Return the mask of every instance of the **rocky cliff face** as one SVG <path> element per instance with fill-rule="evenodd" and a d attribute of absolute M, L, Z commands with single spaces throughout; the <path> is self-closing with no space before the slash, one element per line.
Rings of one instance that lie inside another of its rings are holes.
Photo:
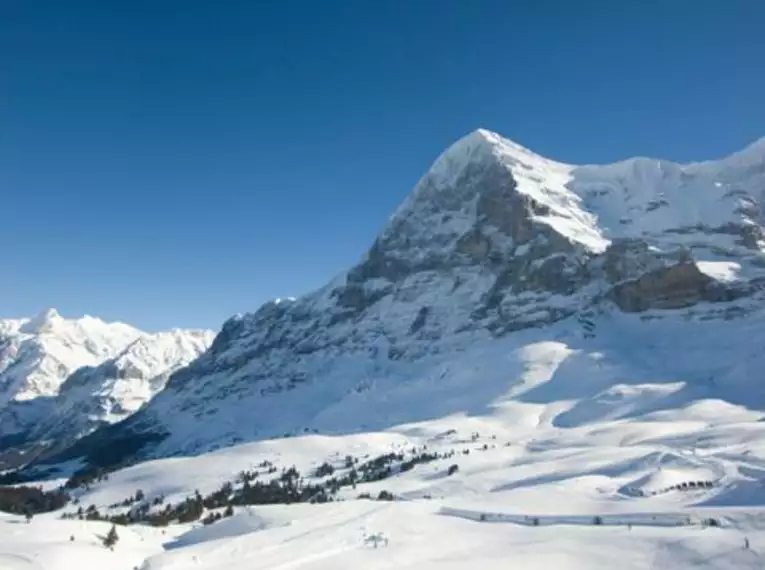
<path fill-rule="evenodd" d="M 421 414 L 394 402 L 389 389 L 401 394 L 410 386 L 412 399 L 429 393 L 422 384 L 448 384 L 448 369 L 453 363 L 469 361 L 496 340 L 539 331 L 556 323 L 592 323 L 598 315 L 615 311 L 662 319 L 662 312 L 689 310 L 698 318 L 731 318 L 757 309 L 765 271 L 762 202 L 765 192 L 765 141 L 720 161 L 685 165 L 641 158 L 604 166 L 571 166 L 545 159 L 493 133 L 480 129 L 457 142 L 437 159 L 358 264 L 320 290 L 299 299 L 267 303 L 256 312 L 228 320 L 206 354 L 172 375 L 165 390 L 129 420 L 97 434 L 75 453 L 88 453 L 116 442 L 145 437 L 155 442 L 141 453 L 160 455 L 201 451 L 247 439 L 302 430 L 343 430 L 386 425 L 460 409 L 445 401 L 424 403 Z M 371 390 L 375 393 L 374 405 L 363 399 Z"/>

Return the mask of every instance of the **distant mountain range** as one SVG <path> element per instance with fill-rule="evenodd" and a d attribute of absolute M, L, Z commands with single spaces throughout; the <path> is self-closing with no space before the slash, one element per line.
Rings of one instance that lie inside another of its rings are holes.
<path fill-rule="evenodd" d="M 65 319 L 52 308 L 31 319 L 0 320 L 0 443 L 7 447 L 23 444 L 65 445 L 105 424 L 120 421 L 138 409 L 163 388 L 169 374 L 192 361 L 208 347 L 214 336 L 211 331 L 177 330 L 155 334 L 145 333 L 123 323 L 107 323 L 95 318 Z"/>

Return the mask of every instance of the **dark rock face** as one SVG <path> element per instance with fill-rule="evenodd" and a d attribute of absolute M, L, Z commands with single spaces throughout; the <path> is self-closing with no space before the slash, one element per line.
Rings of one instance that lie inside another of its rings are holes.
<path fill-rule="evenodd" d="M 421 330 L 426 323 L 426 321 L 429 311 L 429 307 L 425 306 L 418 311 L 417 315 L 410 328 L 410 334 L 414 334 Z"/>
<path fill-rule="evenodd" d="M 637 239 L 625 239 L 612 242 L 602 256 L 601 265 L 607 282 L 613 284 L 621 281 L 639 276 L 645 273 L 665 267 L 669 258 L 671 262 L 686 260 L 688 253 L 681 251 L 674 254 L 661 254 L 651 249 L 645 241 Z"/>
<path fill-rule="evenodd" d="M 716 302 L 731 300 L 726 294 L 725 289 L 708 276 L 700 272 L 694 263 L 689 262 L 652 271 L 634 280 L 618 284 L 611 289 L 609 296 L 622 311 L 629 312 L 639 312 L 651 309 L 678 309 L 691 306 L 703 301 Z"/>
<path fill-rule="evenodd" d="M 450 187 L 439 187 L 426 176 L 421 183 L 420 190 L 408 210 L 394 218 L 387 229 L 375 242 L 362 262 L 348 273 L 348 284 L 379 278 L 396 283 L 417 272 L 432 271 L 442 272 L 459 267 L 478 264 L 497 265 L 510 256 L 509 245 L 526 243 L 534 235 L 529 216 L 531 205 L 515 192 L 515 183 L 503 166 L 488 156 L 464 169 Z M 464 231 L 448 231 L 449 223 L 462 220 Z M 440 222 L 445 230 L 433 234 L 430 230 Z"/>
<path fill-rule="evenodd" d="M 421 180 L 415 193 L 392 219 L 388 227 L 375 242 L 361 263 L 348 272 L 346 283 L 334 291 L 338 304 L 357 317 L 388 294 L 401 298 L 413 279 L 431 274 L 460 284 L 462 270 L 476 270 L 486 275 L 492 283 L 485 291 L 481 301 L 472 313 L 485 323 L 465 322 L 463 327 L 491 326 L 496 330 L 504 330 L 512 319 L 514 311 L 499 310 L 503 303 L 513 303 L 518 293 L 529 292 L 569 296 L 591 278 L 587 264 L 590 254 L 535 217 L 548 214 L 548 207 L 517 191 L 517 183 L 505 164 L 489 150 L 478 154 L 446 184 L 436 176 L 427 175 Z M 520 328 L 551 322 L 566 315 L 566 311 L 523 321 Z M 383 281 L 371 290 L 367 284 L 374 280 Z"/>

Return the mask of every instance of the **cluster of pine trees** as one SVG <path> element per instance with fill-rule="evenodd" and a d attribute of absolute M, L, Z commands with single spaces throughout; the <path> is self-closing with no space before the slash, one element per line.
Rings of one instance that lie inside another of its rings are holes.
<path fill-rule="evenodd" d="M 161 509 L 152 508 L 164 505 L 164 497 L 156 497 L 150 502 L 146 501 L 143 491 L 138 490 L 135 495 L 109 506 L 108 510 L 131 507 L 128 512 L 115 515 L 102 514 L 92 505 L 86 509 L 80 507 L 76 513 L 64 516 L 88 520 L 105 520 L 120 524 L 144 522 L 157 525 L 165 525 L 176 520 L 183 522 L 198 520 L 205 511 L 232 506 L 331 501 L 341 488 L 383 480 L 393 475 L 411 470 L 417 465 L 454 456 L 455 450 L 444 453 L 430 453 L 425 446 L 409 450 L 409 459 L 402 453 L 388 453 L 363 461 L 348 454 L 339 466 L 324 461 L 313 473 L 313 477 L 323 480 L 316 483 L 307 483 L 294 466 L 268 481 L 257 480 L 264 475 L 275 475 L 279 469 L 267 460 L 262 461 L 254 470 L 240 472 L 237 481 L 240 485 L 236 490 L 231 482 L 203 498 L 198 492 L 177 505 L 166 505 Z M 45 492 L 35 487 L 0 487 L 0 511 L 30 515 L 60 509 L 71 501 L 69 491 L 82 488 L 86 490 L 93 484 L 108 480 L 109 474 L 103 467 L 91 466 L 77 471 L 57 490 Z M 18 483 L 15 473 L 0 477 L 0 484 Z M 392 495 L 385 490 L 377 500 L 392 500 Z M 455 464 L 448 468 L 448 476 L 456 473 L 459 467 Z M 481 434 L 473 433 L 470 441 L 476 442 Z M 478 451 L 487 451 L 491 447 L 485 443 Z M 460 450 L 463 455 L 470 455 L 470 448 Z"/>
<path fill-rule="evenodd" d="M 103 469 L 96 467 L 92 467 L 90 468 L 84 468 L 77 471 L 67 480 L 63 486 L 64 489 L 69 489 L 71 490 L 82 487 L 88 489 L 91 484 L 108 480 L 108 473 Z"/>
<path fill-rule="evenodd" d="M 317 482 L 307 482 L 294 465 L 275 476 L 267 479 L 262 475 L 271 475 L 278 472 L 277 468 L 268 461 L 261 462 L 256 470 L 239 472 L 236 488 L 233 482 L 226 482 L 217 490 L 205 496 L 196 491 L 194 495 L 175 505 L 165 504 L 163 509 L 151 509 L 164 503 L 163 496 L 148 500 L 140 489 L 132 496 L 119 503 L 115 503 L 111 508 L 130 507 L 127 512 L 114 515 L 102 514 L 92 505 L 84 510 L 81 506 L 75 514 L 65 514 L 64 518 L 107 521 L 117 524 L 147 523 L 156 526 L 164 526 L 176 521 L 181 523 L 202 520 L 206 525 L 233 514 L 235 506 L 302 503 L 321 503 L 331 501 L 340 489 L 349 486 L 355 488 L 357 484 L 383 480 L 395 474 L 413 469 L 416 465 L 452 456 L 454 452 L 445 454 L 431 453 L 423 450 L 411 449 L 412 456 L 406 460 L 404 453 L 388 453 L 361 463 L 357 458 L 348 455 L 340 468 L 346 471 L 339 476 L 335 467 L 328 463 L 322 463 L 313 473 L 314 477 L 324 479 Z M 394 496 L 389 491 L 381 491 L 376 500 L 394 500 Z M 455 465 L 449 469 L 449 475 L 456 471 Z"/>
<path fill-rule="evenodd" d="M 0 511 L 27 516 L 57 510 L 67 505 L 70 500 L 70 496 L 62 490 L 44 491 L 40 487 L 20 486 L 18 487 L 0 487 Z"/>

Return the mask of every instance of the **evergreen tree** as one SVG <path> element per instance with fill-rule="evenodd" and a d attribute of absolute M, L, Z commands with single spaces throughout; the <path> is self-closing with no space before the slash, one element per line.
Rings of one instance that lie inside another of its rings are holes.
<path fill-rule="evenodd" d="M 381 490 L 377 498 L 378 501 L 392 501 L 395 499 L 393 494 L 390 492 L 386 490 Z"/>
<path fill-rule="evenodd" d="M 118 541 L 119 537 L 116 530 L 116 525 L 112 525 L 112 526 L 107 536 L 103 538 L 103 542 L 104 546 L 112 550 L 114 546 Z"/>

